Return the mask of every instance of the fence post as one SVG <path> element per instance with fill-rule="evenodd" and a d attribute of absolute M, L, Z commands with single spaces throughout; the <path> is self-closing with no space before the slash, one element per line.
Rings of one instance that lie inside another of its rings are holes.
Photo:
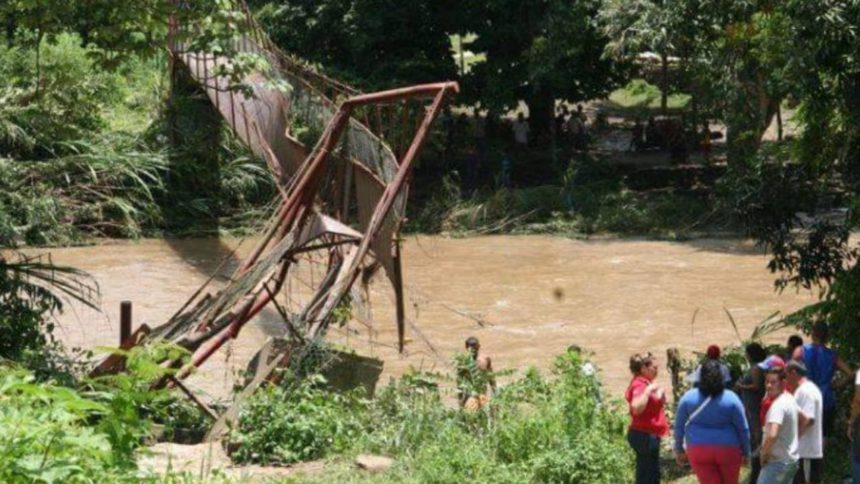
<path fill-rule="evenodd" d="M 119 342 L 121 348 L 123 344 L 131 338 L 132 334 L 132 301 L 122 301 L 120 308 L 120 335 Z"/>
<path fill-rule="evenodd" d="M 667 351 L 667 365 L 671 378 L 673 398 L 674 405 L 677 405 L 681 395 L 683 382 L 681 375 L 682 368 L 682 364 L 679 348 L 669 348 Z"/>

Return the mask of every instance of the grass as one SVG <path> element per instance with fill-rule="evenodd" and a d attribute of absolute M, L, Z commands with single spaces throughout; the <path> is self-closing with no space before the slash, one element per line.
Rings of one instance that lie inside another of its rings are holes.
<path fill-rule="evenodd" d="M 635 79 L 626 86 L 612 92 L 609 96 L 610 106 L 617 109 L 624 110 L 653 110 L 661 108 L 661 94 L 658 87 L 650 84 L 641 79 Z M 668 96 L 667 103 L 667 108 L 674 111 L 685 109 L 689 104 L 691 99 L 691 95 L 680 93 L 673 93 Z"/>

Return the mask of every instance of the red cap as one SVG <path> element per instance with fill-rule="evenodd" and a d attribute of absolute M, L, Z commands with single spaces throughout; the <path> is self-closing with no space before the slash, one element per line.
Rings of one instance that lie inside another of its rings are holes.
<path fill-rule="evenodd" d="M 767 359 L 757 365 L 764 370 L 771 370 L 775 368 L 785 368 L 785 364 L 784 360 L 780 357 L 776 355 L 770 355 Z"/>
<path fill-rule="evenodd" d="M 708 358 L 713 359 L 719 359 L 721 352 L 719 346 L 715 345 L 710 345 L 707 349 L 706 354 Z"/>

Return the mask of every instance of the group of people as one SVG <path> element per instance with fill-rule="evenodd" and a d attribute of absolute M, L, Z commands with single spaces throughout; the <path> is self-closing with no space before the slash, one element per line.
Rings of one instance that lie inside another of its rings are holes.
<path fill-rule="evenodd" d="M 827 344 L 828 331 L 825 323 L 816 323 L 811 333 L 812 341 L 804 345 L 799 335 L 792 336 L 784 353 L 768 355 L 761 345 L 753 342 L 744 348 L 750 368 L 743 377 L 734 381 L 716 346 L 709 346 L 706 359 L 692 375 L 693 387 L 678 400 L 673 431 L 675 460 L 682 466 L 690 464 L 700 483 L 709 484 L 738 483 L 741 466 L 750 464 L 751 469 L 749 482 L 763 484 L 822 483 L 827 436 L 832 435 L 835 420 L 836 400 L 833 387 L 838 370 L 853 377 L 852 369 Z M 670 434 L 670 426 L 664 408 L 667 400 L 666 391 L 657 383 L 658 361 L 653 354 L 631 356 L 630 367 L 633 376 L 625 395 L 631 417 L 627 439 L 636 456 L 636 484 L 660 483 L 660 440 Z M 860 371 L 854 380 L 857 385 L 847 433 L 852 437 L 860 408 Z M 854 460 L 854 484 L 860 484 L 860 461 Z"/>
<path fill-rule="evenodd" d="M 444 134 L 444 141 L 442 161 L 445 169 L 456 168 L 461 171 L 464 186 L 468 189 L 475 189 L 489 175 L 493 175 L 496 185 L 511 187 L 513 161 L 521 160 L 537 146 L 552 142 L 554 146 L 564 149 L 586 150 L 589 138 L 588 118 L 581 105 L 577 105 L 575 110 L 571 111 L 565 106 L 561 106 L 556 112 L 549 130 L 550 139 L 539 138 L 537 130 L 533 127 L 530 119 L 520 110 L 512 120 L 505 116 L 500 117 L 492 111 L 475 110 L 472 116 L 462 113 L 455 115 L 447 105 L 441 116 L 441 124 Z"/>
<path fill-rule="evenodd" d="M 577 104 L 575 112 L 570 112 L 566 106 L 562 104 L 555 117 L 553 127 L 553 133 L 558 143 L 562 145 L 569 145 L 578 150 L 583 150 L 587 148 L 589 132 L 588 134 L 587 116 L 584 113 L 582 104 Z"/>

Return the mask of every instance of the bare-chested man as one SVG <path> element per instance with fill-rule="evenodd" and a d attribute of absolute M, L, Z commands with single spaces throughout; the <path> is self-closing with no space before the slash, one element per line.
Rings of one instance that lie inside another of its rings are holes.
<path fill-rule="evenodd" d="M 487 387 L 494 393 L 496 389 L 496 383 L 493 374 L 492 361 L 489 355 L 480 352 L 480 344 L 477 338 L 473 336 L 466 339 L 465 347 L 470 356 L 474 367 L 461 374 L 460 399 L 461 406 L 468 411 L 476 411 L 488 403 L 489 399 Z"/>

